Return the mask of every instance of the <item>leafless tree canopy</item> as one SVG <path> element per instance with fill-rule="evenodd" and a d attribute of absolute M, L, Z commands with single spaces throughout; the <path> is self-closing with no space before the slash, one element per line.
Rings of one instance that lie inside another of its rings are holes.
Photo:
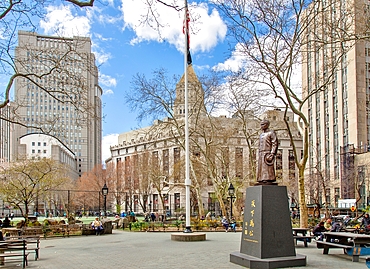
<path fill-rule="evenodd" d="M 140 121 L 147 119 L 154 120 L 166 117 L 173 118 L 175 114 L 173 110 L 176 96 L 176 85 L 181 78 L 177 75 L 169 75 L 167 70 L 160 68 L 155 70 L 154 69 L 152 78 L 148 78 L 142 74 L 136 74 L 131 81 L 131 85 L 132 90 L 127 93 L 125 97 L 127 105 L 129 106 L 138 113 L 137 119 Z M 220 107 L 225 105 L 224 97 L 224 89 L 220 87 L 223 81 L 223 77 L 219 74 L 215 72 L 209 72 L 211 73 L 199 76 L 199 81 L 201 82 L 204 92 L 204 100 L 199 100 L 199 102 L 205 102 L 208 111 L 211 113 Z"/>
<path fill-rule="evenodd" d="M 281 104 L 286 110 L 291 110 L 300 120 L 303 139 L 303 153 L 302 158 L 298 155 L 289 125 L 286 121 L 297 167 L 299 168 L 299 200 L 301 211 L 301 227 L 307 227 L 307 215 L 304 173 L 308 157 L 308 149 L 309 145 L 308 136 L 309 121 L 304 112 L 304 107 L 308 99 L 312 96 L 323 91 L 333 82 L 333 78 L 348 51 L 353 47 L 358 40 L 366 38 L 368 28 L 364 4 L 337 1 L 295 0 L 291 1 L 279 0 L 255 0 L 241 1 L 215 1 L 216 5 L 227 21 L 230 34 L 236 41 L 237 52 L 243 57 L 247 68 L 254 68 L 256 75 L 250 79 L 264 86 Z M 326 64 L 317 68 L 317 75 L 311 89 L 303 89 L 303 97 L 300 88 L 294 88 L 294 71 L 295 67 L 307 62 L 311 52 L 312 57 L 319 54 L 328 59 Z M 356 18 L 364 17 L 363 24 L 357 25 L 354 29 L 354 19 Z"/>

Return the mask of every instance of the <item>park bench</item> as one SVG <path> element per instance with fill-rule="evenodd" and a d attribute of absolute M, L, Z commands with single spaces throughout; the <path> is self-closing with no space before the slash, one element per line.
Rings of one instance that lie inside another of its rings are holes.
<path fill-rule="evenodd" d="M 22 264 L 22 268 L 26 268 L 27 265 L 28 267 L 28 262 L 27 257 L 29 253 L 25 252 L 18 252 L 20 253 L 14 252 L 1 252 L 5 250 L 0 249 L 0 265 L 1 267 L 6 266 L 10 263 L 17 263 L 21 262 Z M 7 258 L 11 258 L 12 259 L 7 259 Z M 14 251 L 14 249 L 11 250 Z M 5 263 L 6 260 L 6 265 Z"/>
<path fill-rule="evenodd" d="M 27 251 L 34 251 L 35 253 L 35 258 L 33 259 L 37 260 L 39 259 L 40 249 L 40 236 L 22 236 L 22 239 L 26 240 L 27 245 L 26 247 Z"/>
<path fill-rule="evenodd" d="M 12 240 L 2 241 L 0 243 L 0 266 L 6 266 L 10 264 L 11 263 L 17 263 L 21 262 L 22 264 L 22 268 L 25 268 L 28 264 L 28 256 L 30 253 L 27 247 L 28 247 L 27 240 L 25 239 L 10 239 Z M 38 256 L 38 251 L 37 254 Z"/>
<path fill-rule="evenodd" d="M 25 227 L 21 229 L 21 235 L 26 236 L 38 236 L 43 235 L 43 227 L 41 226 L 35 226 L 33 227 Z"/>
<path fill-rule="evenodd" d="M 39 258 L 40 246 L 40 235 L 35 235 L 37 236 L 31 235 L 21 235 L 19 236 L 12 236 L 8 237 L 5 243 L 12 242 L 14 242 L 14 244 L 17 244 L 18 241 L 25 241 L 26 243 L 26 249 L 30 254 L 30 251 L 35 251 L 35 260 L 38 260 Z M 0 246 L 1 248 L 1 244 L 0 242 Z"/>
<path fill-rule="evenodd" d="M 44 238 L 51 235 L 59 235 L 60 233 L 64 238 L 67 233 L 68 235 L 68 228 L 66 224 L 60 224 L 56 225 L 50 225 L 44 226 L 43 230 L 44 236 Z"/>
<path fill-rule="evenodd" d="M 68 224 L 67 227 L 67 235 L 69 238 L 69 235 L 73 234 L 80 233 L 82 229 L 82 225 L 78 224 Z"/>
<path fill-rule="evenodd" d="M 92 227 L 91 224 L 82 224 L 82 235 L 95 235 L 95 231 Z"/>
<path fill-rule="evenodd" d="M 104 220 L 102 221 L 103 229 L 101 232 L 101 234 L 112 234 L 112 222 L 109 220 L 104 221 Z M 81 226 L 82 231 L 82 235 L 95 235 L 95 231 L 92 227 L 91 224 L 82 224 L 82 228 Z"/>

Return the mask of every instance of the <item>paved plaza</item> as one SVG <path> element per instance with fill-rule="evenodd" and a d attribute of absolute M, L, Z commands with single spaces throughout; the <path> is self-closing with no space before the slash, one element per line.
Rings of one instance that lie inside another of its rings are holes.
<path fill-rule="evenodd" d="M 207 240 L 198 242 L 180 242 L 171 240 L 171 232 L 131 232 L 119 230 L 113 230 L 113 234 L 98 236 L 72 236 L 68 238 L 49 238 L 41 240 L 40 260 L 34 261 L 33 253 L 29 255 L 29 268 L 67 269 L 82 268 L 94 269 L 111 268 L 214 268 L 244 268 L 229 262 L 229 253 L 239 250 L 241 233 L 210 232 L 206 233 Z M 307 266 L 298 268 L 307 268 L 366 269 L 365 257 L 360 258 L 360 262 L 352 262 L 350 256 L 344 255 L 342 249 L 331 249 L 328 255 L 323 255 L 321 249 L 317 249 L 314 241 L 306 249 L 301 241 L 296 248 L 296 252 L 307 256 Z"/>

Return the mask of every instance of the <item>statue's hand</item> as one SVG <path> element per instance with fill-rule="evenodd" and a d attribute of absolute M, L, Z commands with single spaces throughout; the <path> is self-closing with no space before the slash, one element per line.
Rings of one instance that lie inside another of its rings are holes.
<path fill-rule="evenodd" d="M 266 158 L 267 161 L 272 162 L 274 158 L 274 154 L 270 153 Z"/>

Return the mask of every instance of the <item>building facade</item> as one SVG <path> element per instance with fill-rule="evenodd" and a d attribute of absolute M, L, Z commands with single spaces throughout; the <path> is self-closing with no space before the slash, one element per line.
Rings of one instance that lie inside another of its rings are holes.
<path fill-rule="evenodd" d="M 60 141 L 51 135 L 43 134 L 35 133 L 37 134 L 27 134 L 19 138 L 18 155 L 28 159 L 32 159 L 49 158 L 54 160 L 64 165 L 69 173 L 69 178 L 77 180 L 78 178 L 78 172 L 77 159 L 74 153 Z"/>
<path fill-rule="evenodd" d="M 0 110 L 0 158 L 0 162 L 9 162 L 11 158 L 11 146 L 12 148 L 11 142 L 12 144 L 11 135 L 12 125 L 8 119 L 10 119 L 11 108 L 10 102 L 6 107 Z"/>
<path fill-rule="evenodd" d="M 98 83 L 98 73 L 94 55 L 91 51 L 91 39 L 86 37 L 77 37 L 69 38 L 46 36 L 31 32 L 18 31 L 18 45 L 15 53 L 18 72 L 25 74 L 17 79 L 15 85 L 15 101 L 16 105 L 15 112 L 17 119 L 23 125 L 16 125 L 13 137 L 15 145 L 19 144 L 19 139 L 26 134 L 37 133 L 44 133 L 54 136 L 76 155 L 79 175 L 90 170 L 96 165 L 101 163 L 102 119 L 102 112 L 101 99 L 102 91 Z M 15 159 L 18 154 L 18 147 L 13 147 Z"/>
<path fill-rule="evenodd" d="M 306 17 L 310 23 L 305 25 L 306 29 L 302 43 L 302 87 L 303 95 L 307 100 L 305 107 L 305 113 L 309 121 L 309 141 L 310 145 L 307 175 L 311 182 L 309 193 L 308 203 L 325 203 L 336 208 L 339 198 L 344 199 L 354 198 L 356 190 L 354 163 L 354 155 L 368 151 L 370 143 L 370 121 L 369 112 L 370 90 L 370 42 L 366 40 L 354 41 L 354 36 L 363 30 L 363 22 L 368 20 L 369 3 L 361 1 L 352 0 L 350 1 L 323 1 L 307 8 Z M 346 39 L 338 33 L 346 33 Z"/>
<path fill-rule="evenodd" d="M 231 183 L 235 186 L 238 195 L 235 207 L 240 209 L 243 205 L 246 186 L 255 184 L 255 167 L 260 127 L 260 120 L 255 117 L 252 112 L 248 112 L 249 117 L 246 121 L 248 132 L 253 135 L 247 138 L 243 129 L 244 124 L 236 114 L 229 119 L 225 116 L 213 117 L 208 114 L 205 108 L 203 98 L 203 89 L 191 65 L 188 69 L 189 85 L 189 136 L 192 195 L 191 201 L 192 213 L 196 213 L 201 206 L 205 212 L 212 212 L 217 215 L 221 214 L 220 203 L 226 201 L 227 189 Z M 155 211 L 170 214 L 185 212 L 185 189 L 184 184 L 185 164 L 184 137 L 183 130 L 185 117 L 184 112 L 184 76 L 176 85 L 176 97 L 171 117 L 155 121 L 152 126 L 120 134 L 118 138 L 118 144 L 111 147 L 111 157 L 107 161 L 107 165 L 112 164 L 117 167 L 117 176 L 123 178 L 123 190 L 126 194 L 123 203 L 123 209 L 138 212 Z M 288 186 L 290 196 L 297 198 L 297 172 L 291 145 L 283 120 L 284 111 L 275 110 L 266 112 L 261 118 L 271 120 L 271 128 L 277 131 L 280 143 L 276 161 L 276 173 L 278 182 Z M 290 113 L 290 118 L 294 136 L 299 152 L 302 148 L 302 139 Z M 241 213 L 238 209 L 235 214 Z"/>

